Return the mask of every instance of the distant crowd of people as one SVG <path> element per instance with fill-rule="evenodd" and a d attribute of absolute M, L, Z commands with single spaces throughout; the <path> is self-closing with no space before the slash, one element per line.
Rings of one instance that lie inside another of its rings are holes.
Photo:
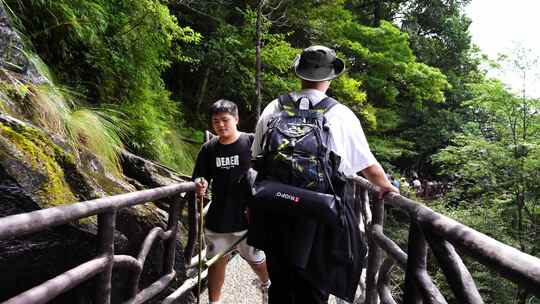
<path fill-rule="evenodd" d="M 442 196 L 449 191 L 449 184 L 444 182 L 433 180 L 425 179 L 421 179 L 415 174 L 414 176 L 409 178 L 403 177 L 398 178 L 393 176 L 394 175 L 389 175 L 388 178 L 393 185 L 400 190 L 403 195 L 407 196 L 407 194 L 414 193 L 416 197 L 420 197 L 426 199 L 433 199 L 438 198 Z"/>

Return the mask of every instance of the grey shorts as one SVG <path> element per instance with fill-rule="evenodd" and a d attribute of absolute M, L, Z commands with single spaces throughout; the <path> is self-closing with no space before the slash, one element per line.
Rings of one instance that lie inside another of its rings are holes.
<path fill-rule="evenodd" d="M 214 232 L 205 228 L 205 235 L 207 246 L 206 258 L 209 259 L 222 252 L 228 248 L 244 235 L 246 232 L 246 230 L 238 232 L 226 233 L 220 233 Z M 265 256 L 264 252 L 260 250 L 248 245 L 245 238 L 237 246 L 240 256 L 250 264 L 259 264 L 265 261 Z"/>

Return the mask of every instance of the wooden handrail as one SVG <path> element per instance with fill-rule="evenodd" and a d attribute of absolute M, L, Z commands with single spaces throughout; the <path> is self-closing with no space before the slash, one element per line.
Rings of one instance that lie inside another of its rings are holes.
<path fill-rule="evenodd" d="M 16 237 L 76 221 L 83 218 L 98 215 L 98 256 L 43 283 L 8 300 L 3 303 L 12 304 L 46 303 L 51 300 L 97 275 L 94 303 L 101 304 L 109 304 L 111 300 L 111 279 L 113 266 L 130 269 L 134 274 L 129 282 L 130 290 L 128 303 L 143 303 L 163 291 L 176 276 L 174 267 L 176 240 L 182 193 L 195 191 L 195 186 L 194 182 L 183 182 L 162 187 L 123 194 L 20 214 L 0 218 L 0 239 Z M 115 255 L 113 236 L 116 222 L 116 213 L 120 209 L 161 199 L 167 197 L 177 197 L 177 200 L 169 205 L 169 218 L 166 232 L 161 228 L 155 228 L 151 230 L 143 243 L 142 248 L 137 258 L 123 255 Z M 146 258 L 153 244 L 158 239 L 165 240 L 164 266 L 162 277 L 145 289 L 139 292 L 138 288 L 140 276 Z"/>
<path fill-rule="evenodd" d="M 391 266 L 388 262 L 383 264 L 382 251 L 406 272 L 404 303 L 447 303 L 433 283 L 425 270 L 425 255 L 428 248 L 432 250 L 447 280 L 450 287 L 459 303 L 483 303 L 472 277 L 454 248 L 458 247 L 461 253 L 467 255 L 511 281 L 524 287 L 532 294 L 540 297 L 540 259 L 520 251 L 432 210 L 421 204 L 394 193 L 388 193 L 382 202 L 376 201 L 372 203 L 373 220 L 371 225 L 366 225 L 366 234 L 370 244 L 367 271 L 366 286 L 378 286 L 379 292 L 368 289 L 365 304 L 385 303 L 396 303 L 388 298 L 387 273 Z M 408 255 L 383 232 L 384 205 L 388 205 L 407 213 L 410 219 Z M 356 176 L 348 179 L 357 188 L 354 199 L 358 201 L 368 193 L 375 198 L 379 189 L 361 177 Z M 366 208 L 363 207 L 361 216 L 367 217 Z"/>
<path fill-rule="evenodd" d="M 446 303 L 445 299 L 433 283 L 426 270 L 427 252 L 430 247 L 447 280 L 449 285 L 459 303 L 483 303 L 472 277 L 454 248 L 458 247 L 461 253 L 469 256 L 497 272 L 502 276 L 528 289 L 530 293 L 540 297 L 540 259 L 515 249 L 434 211 L 421 204 L 394 193 L 387 194 L 382 202 L 374 202 L 370 208 L 368 193 L 373 197 L 378 191 L 377 187 L 360 177 L 351 177 L 349 181 L 354 190 L 347 193 L 356 210 L 362 217 L 369 243 L 369 253 L 366 280 L 366 304 L 383 303 L 396 303 L 389 291 L 389 273 L 395 264 L 405 270 L 405 284 L 404 303 Z M 111 303 L 111 278 L 113 267 L 127 268 L 133 272 L 130 282 L 129 299 L 126 303 L 143 303 L 163 291 L 175 277 L 174 265 L 175 241 L 181 199 L 170 205 L 167 231 L 157 227 L 150 231 L 144 242 L 137 258 L 129 256 L 114 254 L 113 235 L 116 219 L 116 214 L 119 209 L 171 196 L 179 197 L 182 193 L 194 191 L 195 185 L 191 181 L 162 187 L 61 206 L 0 218 L 0 239 L 16 237 L 72 222 L 88 216 L 98 215 L 98 256 L 39 285 L 8 300 L 8 304 L 45 303 L 85 281 L 97 276 L 95 303 Z M 396 243 L 384 234 L 384 205 L 404 211 L 410 218 L 408 253 L 404 252 Z M 165 240 L 167 248 L 165 252 L 163 276 L 141 292 L 137 289 L 144 262 L 151 246 L 158 239 Z M 187 282 L 169 297 L 175 298 L 189 290 L 192 282 Z"/>

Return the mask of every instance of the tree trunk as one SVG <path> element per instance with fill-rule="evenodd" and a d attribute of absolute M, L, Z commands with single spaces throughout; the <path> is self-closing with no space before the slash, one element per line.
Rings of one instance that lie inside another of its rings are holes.
<path fill-rule="evenodd" d="M 523 238 L 523 218 L 524 198 L 524 192 L 519 187 L 518 192 L 516 197 L 517 201 L 518 223 L 518 240 L 520 248 L 520 250 L 526 252 L 525 250 L 525 246 Z"/>
<path fill-rule="evenodd" d="M 201 86 L 198 98 L 196 104 L 196 113 L 200 113 L 200 109 L 203 101 L 206 94 L 207 86 L 210 74 L 210 68 L 211 67 L 207 66 L 204 72 L 203 80 Z M 201 119 L 202 119 L 202 115 L 196 115 Z"/>
<path fill-rule="evenodd" d="M 256 28 L 256 90 L 255 94 L 256 94 L 255 106 L 256 120 L 258 121 L 260 117 L 262 100 L 261 91 L 262 86 L 261 79 L 261 73 L 262 75 L 261 66 L 261 57 L 262 39 L 261 35 L 262 27 L 262 9 L 264 5 L 264 0 L 260 0 L 257 11 Z"/>
<path fill-rule="evenodd" d="M 376 27 L 380 26 L 380 22 L 382 17 L 382 0 L 375 0 L 374 3 L 373 26 Z"/>

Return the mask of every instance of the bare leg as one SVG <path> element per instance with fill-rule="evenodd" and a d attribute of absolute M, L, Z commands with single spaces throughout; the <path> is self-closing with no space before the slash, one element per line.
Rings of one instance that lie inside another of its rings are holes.
<path fill-rule="evenodd" d="M 270 284 L 269 275 L 267 269 L 266 260 L 263 260 L 263 262 L 258 264 L 253 264 L 249 263 L 252 269 L 259 279 L 253 283 L 260 289 L 261 293 L 262 299 L 260 303 L 263 304 L 268 304 L 269 300 L 268 295 Z"/>
<path fill-rule="evenodd" d="M 219 259 L 216 263 L 209 267 L 208 278 L 208 290 L 209 300 L 212 302 L 216 302 L 220 300 L 221 294 L 221 290 L 224 283 L 225 273 L 228 260 L 228 256 L 224 256 Z"/>
<path fill-rule="evenodd" d="M 268 271 L 267 270 L 266 261 L 263 262 L 258 264 L 251 264 L 250 262 L 250 265 L 253 271 L 254 271 L 258 278 L 261 283 L 267 283 L 269 279 Z"/>

